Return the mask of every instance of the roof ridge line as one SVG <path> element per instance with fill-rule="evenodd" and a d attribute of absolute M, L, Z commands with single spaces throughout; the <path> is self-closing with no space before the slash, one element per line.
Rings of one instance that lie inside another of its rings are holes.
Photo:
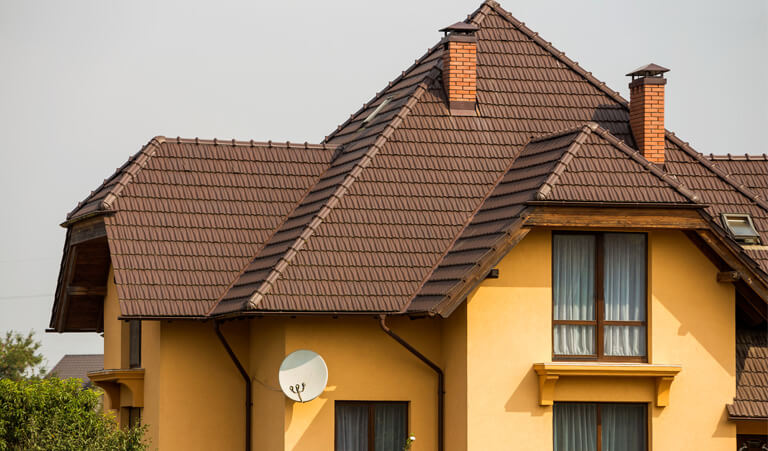
<path fill-rule="evenodd" d="M 389 82 L 385 88 L 375 94 L 373 99 L 365 103 L 355 112 L 348 117 L 344 122 L 339 125 L 328 135 L 323 139 L 323 143 L 327 142 L 331 139 L 369 106 L 377 101 L 386 93 L 387 89 L 396 84 L 407 76 L 413 70 L 421 64 L 435 51 L 438 50 L 443 42 L 441 38 L 437 43 L 427 49 L 425 53 L 414 61 L 410 66 L 403 71 L 395 78 Z M 486 8 L 491 0 L 486 0 L 472 13 L 467 15 L 465 21 L 475 21 L 476 15 L 483 14 L 475 23 L 480 24 L 487 14 L 481 12 L 482 9 Z M 434 68 L 424 74 L 426 79 Z"/>
<path fill-rule="evenodd" d="M 497 187 L 508 173 L 525 147 L 531 142 L 531 137 L 527 142 L 518 148 L 515 155 L 511 158 L 508 164 L 486 193 L 455 236 L 422 280 L 410 299 L 400 311 L 400 313 L 405 313 L 418 295 L 425 284 L 427 283 L 434 272 L 441 264 L 444 259 L 451 251 L 456 243 L 461 237 L 466 229 L 471 225 L 478 212 L 481 210 L 485 203 L 495 191 Z"/>
<path fill-rule="evenodd" d="M 372 104 L 379 100 L 386 93 L 388 89 L 396 84 L 403 79 L 413 70 L 419 65 L 436 50 L 438 49 L 442 41 L 429 48 L 428 48 L 425 54 L 415 60 L 408 68 L 403 71 L 395 78 L 387 83 L 386 87 L 374 95 L 373 99 L 365 103 L 356 111 L 352 114 L 342 123 L 335 128 L 329 135 L 325 136 L 321 142 L 326 143 L 335 137 L 337 133 L 349 124 L 356 117 L 360 114 Z M 433 69 L 432 69 L 424 74 L 425 80 Z"/>
<path fill-rule="evenodd" d="M 232 279 L 206 312 L 204 317 L 210 317 L 221 302 L 224 297 L 245 272 L 256 257 L 266 248 L 270 241 L 282 228 L 285 223 L 290 219 L 290 211 L 275 228 L 274 227 L 269 235 L 259 247 L 257 251 L 246 261 L 244 265 Z M 292 211 L 305 200 L 322 176 L 324 172 L 330 168 L 332 163 L 332 158 L 327 162 L 327 167 L 316 178 L 313 184 L 309 186 L 302 195 L 301 199 L 296 202 Z"/>
<path fill-rule="evenodd" d="M 588 123 L 559 130 L 554 132 L 536 136 L 529 138 L 529 141 L 525 145 L 536 142 L 539 142 L 574 133 L 580 130 L 582 130 L 590 124 L 595 124 L 592 122 L 588 122 Z"/>
<path fill-rule="evenodd" d="M 575 61 L 566 56 L 566 54 L 555 47 L 552 43 L 541 38 L 539 34 L 526 26 L 524 22 L 520 21 L 507 11 L 497 2 L 493 0 L 486 0 L 485 3 L 520 30 L 524 34 L 541 46 L 568 67 L 576 72 L 600 90 L 623 106 L 628 109 L 629 102 L 620 95 L 620 93 L 609 88 L 606 84 L 595 77 L 592 73 L 587 71 L 583 68 Z"/>
<path fill-rule="evenodd" d="M 326 202 L 314 216 L 310 222 L 288 248 L 273 267 L 265 279 L 251 296 L 247 304 L 247 309 L 255 309 L 261 302 L 279 277 L 308 240 L 347 192 L 349 188 L 357 179 L 362 172 L 370 163 L 381 148 L 387 141 L 428 88 L 428 82 L 435 78 L 437 69 L 433 68 L 429 71 L 391 121 L 384 130 L 380 132 L 372 145 L 348 173 Z"/>
<path fill-rule="evenodd" d="M 623 141 L 619 139 L 606 129 L 596 124 L 595 132 L 615 147 L 625 153 L 633 160 L 648 170 L 653 174 L 676 189 L 679 193 L 692 202 L 698 204 L 702 203 L 698 194 L 693 190 L 689 188 L 665 171 L 661 169 L 656 165 L 648 161 L 645 157 L 641 155 L 640 151 L 630 147 Z"/>
<path fill-rule="evenodd" d="M 117 181 L 114 189 L 109 192 L 99 204 L 99 209 L 103 211 L 109 211 L 113 209 L 113 204 L 118 198 L 120 194 L 127 184 L 145 167 L 148 162 L 156 153 L 157 149 L 167 142 L 166 136 L 156 136 L 151 139 L 142 149 L 132 163 L 132 164 L 125 168 Z M 134 172 L 130 171 L 135 168 Z"/>
<path fill-rule="evenodd" d="M 553 188 L 568 165 L 573 159 L 576 153 L 589 135 L 597 128 L 597 123 L 588 123 L 570 132 L 573 133 L 580 128 L 582 129 L 560 158 L 551 173 L 536 192 L 536 200 L 546 200 Z M 550 137 L 552 138 L 563 136 L 566 134 L 558 133 Z"/>
<path fill-rule="evenodd" d="M 276 147 L 283 147 L 293 149 L 333 150 L 340 146 L 324 143 L 314 144 L 307 141 L 303 142 L 279 141 L 257 141 L 252 139 L 248 141 L 232 139 L 230 140 L 219 140 L 218 138 L 206 139 L 201 139 L 197 137 L 193 138 L 182 138 L 177 136 L 176 138 L 166 138 L 166 142 L 180 144 L 210 145 L 219 146 L 244 147 L 265 147 L 269 148 Z"/>
<path fill-rule="evenodd" d="M 665 129 L 665 137 L 678 146 L 701 164 L 714 173 L 724 181 L 733 187 L 739 192 L 765 210 L 768 211 L 768 202 L 759 195 L 754 193 L 742 183 L 738 183 L 732 179 L 731 175 L 723 171 L 710 161 L 705 158 L 688 144 L 671 132 Z"/>
<path fill-rule="evenodd" d="M 715 154 L 711 153 L 708 155 L 704 155 L 705 158 L 711 161 L 768 161 L 768 154 L 763 153 L 758 155 L 745 154 L 741 155 L 732 155 L 731 153 L 723 154 Z"/>

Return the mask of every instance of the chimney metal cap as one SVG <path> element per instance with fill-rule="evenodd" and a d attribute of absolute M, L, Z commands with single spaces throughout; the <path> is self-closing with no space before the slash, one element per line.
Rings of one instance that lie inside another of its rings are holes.
<path fill-rule="evenodd" d="M 632 76 L 633 80 L 637 77 L 662 77 L 662 74 L 671 70 L 653 63 L 650 63 L 639 68 L 625 75 L 628 76 Z"/>
<path fill-rule="evenodd" d="M 475 25 L 464 22 L 457 22 L 457 23 L 441 29 L 439 31 L 443 32 L 447 35 L 450 32 L 454 32 L 462 34 L 466 34 L 471 35 L 480 28 Z"/>

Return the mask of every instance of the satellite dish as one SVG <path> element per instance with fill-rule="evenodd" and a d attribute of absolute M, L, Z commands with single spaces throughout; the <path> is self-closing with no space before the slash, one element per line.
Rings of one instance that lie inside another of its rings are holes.
<path fill-rule="evenodd" d="M 287 397 L 295 401 L 302 402 L 308 402 L 320 395 L 326 387 L 328 375 L 327 367 L 322 357 L 318 354 L 312 351 L 306 350 L 298 350 L 286 356 L 280 367 L 279 374 L 279 381 L 281 389 Z"/>

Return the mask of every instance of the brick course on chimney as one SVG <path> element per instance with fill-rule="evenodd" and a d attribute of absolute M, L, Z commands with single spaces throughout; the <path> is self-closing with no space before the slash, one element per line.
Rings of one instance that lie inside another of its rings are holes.
<path fill-rule="evenodd" d="M 663 165 L 665 161 L 665 149 L 664 98 L 666 79 L 660 75 L 669 70 L 659 66 L 651 64 L 638 69 L 628 75 L 636 77 L 629 85 L 630 91 L 630 125 L 637 148 L 647 160 L 655 164 Z"/>
<path fill-rule="evenodd" d="M 475 26 L 463 23 L 458 23 L 441 30 L 448 33 L 444 41 L 444 47 L 442 59 L 442 78 L 450 112 L 454 115 L 475 115 L 477 88 L 477 39 L 473 34 L 476 29 Z"/>

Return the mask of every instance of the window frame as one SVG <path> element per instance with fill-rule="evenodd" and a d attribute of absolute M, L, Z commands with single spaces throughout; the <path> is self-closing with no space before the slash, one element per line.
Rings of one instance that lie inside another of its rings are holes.
<path fill-rule="evenodd" d="M 648 299 L 649 295 L 648 272 L 649 267 L 648 248 L 648 232 L 586 231 L 556 230 L 552 232 L 551 239 L 551 279 L 552 283 L 551 296 L 551 355 L 553 361 L 590 361 L 647 363 L 649 351 L 648 323 L 649 317 Z M 604 250 L 604 235 L 617 233 L 640 234 L 644 235 L 645 282 L 645 321 L 605 321 Z M 554 251 L 554 238 L 558 235 L 586 235 L 595 237 L 595 267 L 594 294 L 595 320 L 555 320 L 554 298 L 555 294 L 554 285 L 555 276 Z M 646 351 L 644 356 L 616 356 L 604 355 L 604 326 L 645 326 L 645 347 Z M 582 325 L 595 327 L 595 345 L 596 355 L 568 355 L 555 353 L 555 340 L 554 333 L 556 325 Z"/>
<path fill-rule="evenodd" d="M 640 402 L 598 402 L 566 401 L 564 402 L 556 402 L 554 407 L 559 404 L 593 404 L 597 406 L 596 413 L 596 441 L 597 447 L 596 451 L 602 451 L 602 423 L 601 406 L 606 405 L 642 405 L 644 409 L 643 435 L 646 439 L 645 447 L 645 451 L 648 451 L 651 440 L 649 433 L 649 407 L 648 403 Z M 556 440 L 554 426 L 554 411 L 553 414 L 553 432 L 552 436 L 553 440 L 553 449 L 557 441 Z"/>
<path fill-rule="evenodd" d="M 337 449 L 336 420 L 336 410 L 338 406 L 351 405 L 366 405 L 368 408 L 368 451 L 375 451 L 375 406 L 380 404 L 391 405 L 403 405 L 405 408 L 405 415 L 406 431 L 410 430 L 410 401 L 378 401 L 356 400 L 336 400 L 334 403 L 334 450 Z"/>
<path fill-rule="evenodd" d="M 129 369 L 142 368 L 142 351 L 141 347 L 142 343 L 142 327 L 141 320 L 129 320 L 128 325 L 129 331 L 128 335 L 129 343 L 128 349 L 129 359 Z"/>
<path fill-rule="evenodd" d="M 760 234 L 756 229 L 750 213 L 722 213 L 721 216 L 722 223 L 730 237 L 734 239 L 738 243 L 744 245 L 759 245 L 762 243 Z M 734 220 L 745 220 L 746 224 L 751 230 L 752 233 L 748 234 L 737 234 L 730 224 L 730 222 Z"/>

